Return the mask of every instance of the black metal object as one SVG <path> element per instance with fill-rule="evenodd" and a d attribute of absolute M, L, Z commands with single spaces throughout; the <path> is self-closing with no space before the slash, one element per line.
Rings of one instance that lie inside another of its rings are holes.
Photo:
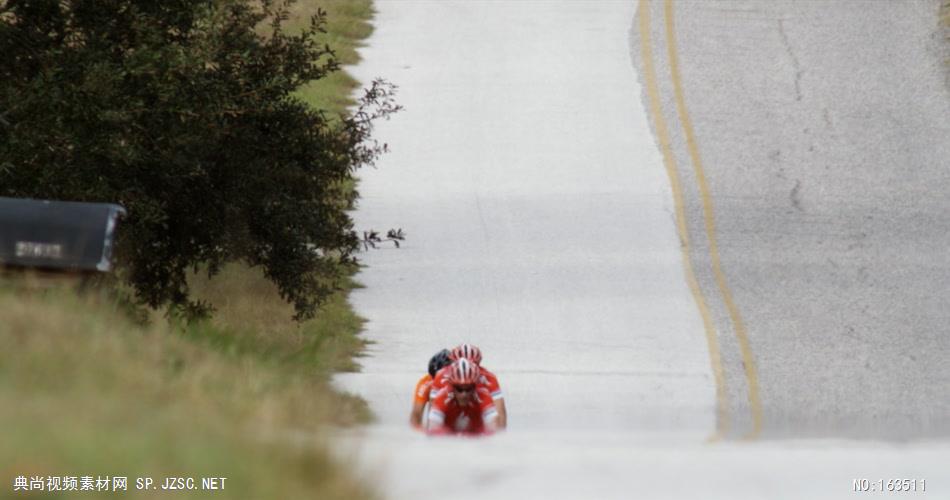
<path fill-rule="evenodd" d="M 0 197 L 0 266 L 83 272 L 107 271 L 111 270 L 111 256 L 115 232 L 118 218 L 126 213 L 123 207 L 114 204 L 50 201 Z"/>

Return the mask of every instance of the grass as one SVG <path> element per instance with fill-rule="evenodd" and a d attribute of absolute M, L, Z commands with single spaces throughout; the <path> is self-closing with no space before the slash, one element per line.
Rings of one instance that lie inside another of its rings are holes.
<path fill-rule="evenodd" d="M 194 339 L 228 335 L 208 324 L 182 330 L 158 322 L 149 327 L 136 326 L 106 300 L 80 297 L 62 289 L 39 291 L 9 287 L 0 293 L 0 344 L 0 401 L 0 428 L 7 429 L 0 443 L 0 461 L 7 494 L 15 476 L 115 476 L 138 477 L 191 476 L 228 477 L 224 491 L 215 493 L 215 498 L 367 498 L 371 493 L 329 456 L 325 446 L 290 445 L 281 437 L 292 431 L 317 435 L 327 422 L 347 423 L 357 421 L 366 413 L 360 402 L 329 391 L 326 379 L 333 362 L 299 361 L 284 366 L 279 355 L 215 347 Z M 175 493 L 177 498 L 203 498 L 208 492 Z M 154 493 L 129 490 L 129 498 L 152 498 Z"/>
<path fill-rule="evenodd" d="M 0 276 L 0 428 L 6 429 L 0 442 L 0 497 L 11 495 L 16 476 L 128 476 L 129 491 L 119 494 L 124 498 L 154 498 L 172 494 L 177 498 L 274 498 L 373 499 L 375 491 L 361 484 L 348 468 L 329 455 L 328 447 L 318 439 L 329 425 L 350 425 L 370 418 L 364 401 L 333 391 L 328 382 L 332 372 L 356 369 L 355 360 L 364 344 L 357 336 L 363 323 L 346 301 L 348 290 L 359 285 L 351 281 L 320 309 L 316 319 L 299 324 L 291 320 L 293 311 L 258 270 L 235 264 L 226 267 L 213 281 L 195 274 L 190 281 L 197 296 L 218 308 L 213 319 L 185 327 L 170 325 L 158 315 L 147 328 L 130 321 L 113 301 L 97 293 L 77 294 L 74 285 L 40 286 L 27 279 Z M 329 12 L 326 39 L 344 64 L 357 63 L 359 41 L 370 33 L 371 0 L 302 0 L 293 7 L 290 23 L 299 26 L 318 7 Z M 332 114 L 345 113 L 358 82 L 342 72 L 301 91 L 300 98 Z M 165 492 L 135 490 L 134 477 L 227 477 L 224 491 Z M 40 492 L 34 498 L 97 498 L 108 495 L 86 492 Z M 32 498 L 20 491 L 12 498 Z"/>
<path fill-rule="evenodd" d="M 231 264 L 223 269 L 221 274 L 210 280 L 200 273 L 192 276 L 190 283 L 196 296 L 212 304 L 217 312 L 208 323 L 191 328 L 189 335 L 215 345 L 222 351 L 255 354 L 263 361 L 272 361 L 286 368 L 297 367 L 328 377 L 335 371 L 354 371 L 357 367 L 353 358 L 359 355 L 365 343 L 356 336 L 365 321 L 355 314 L 346 299 L 348 291 L 358 285 L 348 278 L 343 290 L 332 296 L 320 309 L 315 319 L 302 323 L 296 323 L 291 319 L 294 308 L 279 298 L 276 287 L 262 275 L 260 271 L 238 264 Z"/>
<path fill-rule="evenodd" d="M 335 51 L 338 61 L 344 65 L 353 65 L 360 61 L 357 51 L 363 40 L 372 33 L 372 27 L 368 21 L 373 15 L 372 0 L 310 0 L 299 2 L 292 7 L 291 21 L 287 26 L 292 29 L 303 27 L 309 22 L 309 15 L 315 7 L 324 10 L 327 14 L 327 33 L 320 39 Z M 352 77 L 344 72 L 336 72 L 328 77 L 306 87 L 299 92 L 300 97 L 318 108 L 328 111 L 331 116 L 345 113 L 347 108 L 354 103 L 351 96 L 360 84 Z"/>

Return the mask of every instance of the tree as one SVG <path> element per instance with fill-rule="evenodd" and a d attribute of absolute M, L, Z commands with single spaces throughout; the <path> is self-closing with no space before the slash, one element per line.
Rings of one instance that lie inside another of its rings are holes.
<path fill-rule="evenodd" d="M 378 80 L 367 90 L 354 114 L 335 118 L 311 108 L 293 95 L 298 88 L 339 69 L 332 50 L 315 42 L 315 34 L 324 30 L 325 13 L 319 11 L 300 34 L 288 34 L 283 27 L 289 2 L 278 5 L 269 0 L 0 0 L 0 196 L 120 203 L 127 209 L 116 251 L 118 264 L 141 303 L 202 314 L 208 307 L 190 298 L 186 277 L 189 270 L 205 264 L 213 276 L 225 262 L 240 260 L 262 268 L 284 297 L 295 306 L 297 319 L 313 316 L 316 306 L 335 289 L 341 262 L 351 262 L 359 243 L 347 213 L 357 193 L 349 187 L 356 168 L 372 163 L 385 148 L 371 139 L 372 122 L 397 110 L 391 85 Z"/>

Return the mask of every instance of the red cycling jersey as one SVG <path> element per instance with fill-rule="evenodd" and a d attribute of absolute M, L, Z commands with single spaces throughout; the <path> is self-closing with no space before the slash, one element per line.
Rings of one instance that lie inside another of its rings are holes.
<path fill-rule="evenodd" d="M 479 388 L 484 388 L 488 390 L 492 400 L 496 401 L 504 398 L 504 395 L 496 376 L 490 371 L 483 367 L 479 367 L 480 373 L 477 384 Z M 448 379 L 450 371 L 451 364 L 438 371 L 432 382 L 430 393 L 430 399 L 435 397 L 441 390 L 449 385 Z"/>
<path fill-rule="evenodd" d="M 460 405 L 452 390 L 448 387 L 443 389 L 431 399 L 429 412 L 427 432 L 431 434 L 484 434 L 491 433 L 493 429 L 485 425 L 498 416 L 489 391 L 483 387 L 477 387 L 468 404 L 464 406 Z"/>

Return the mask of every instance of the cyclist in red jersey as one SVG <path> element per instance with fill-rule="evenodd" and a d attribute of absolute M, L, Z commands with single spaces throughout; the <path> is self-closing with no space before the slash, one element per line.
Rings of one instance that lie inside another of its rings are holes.
<path fill-rule="evenodd" d="M 493 373 L 481 365 L 482 354 L 476 346 L 469 344 L 460 344 L 451 351 L 450 357 L 453 361 L 459 359 L 467 359 L 478 365 L 480 374 L 477 385 L 487 389 L 495 405 L 498 415 L 497 425 L 498 429 L 506 428 L 507 419 L 504 395 L 497 378 Z M 429 399 L 434 398 L 436 394 L 448 385 L 448 366 L 439 371 L 433 378 Z"/>
<path fill-rule="evenodd" d="M 450 353 L 447 349 L 443 349 L 431 358 L 428 365 L 428 373 L 421 378 L 417 383 L 415 388 L 413 400 L 413 405 L 410 416 L 410 425 L 417 429 L 422 429 L 425 406 L 429 403 L 432 383 L 437 372 L 444 367 L 451 364 Z"/>
<path fill-rule="evenodd" d="M 471 435 L 490 434 L 497 428 L 497 411 L 492 401 L 490 393 L 483 387 L 478 387 L 476 383 L 479 377 L 479 367 L 467 359 L 463 358 L 456 361 L 449 367 L 448 384 L 431 400 L 427 425 L 427 434 L 462 434 Z"/>

